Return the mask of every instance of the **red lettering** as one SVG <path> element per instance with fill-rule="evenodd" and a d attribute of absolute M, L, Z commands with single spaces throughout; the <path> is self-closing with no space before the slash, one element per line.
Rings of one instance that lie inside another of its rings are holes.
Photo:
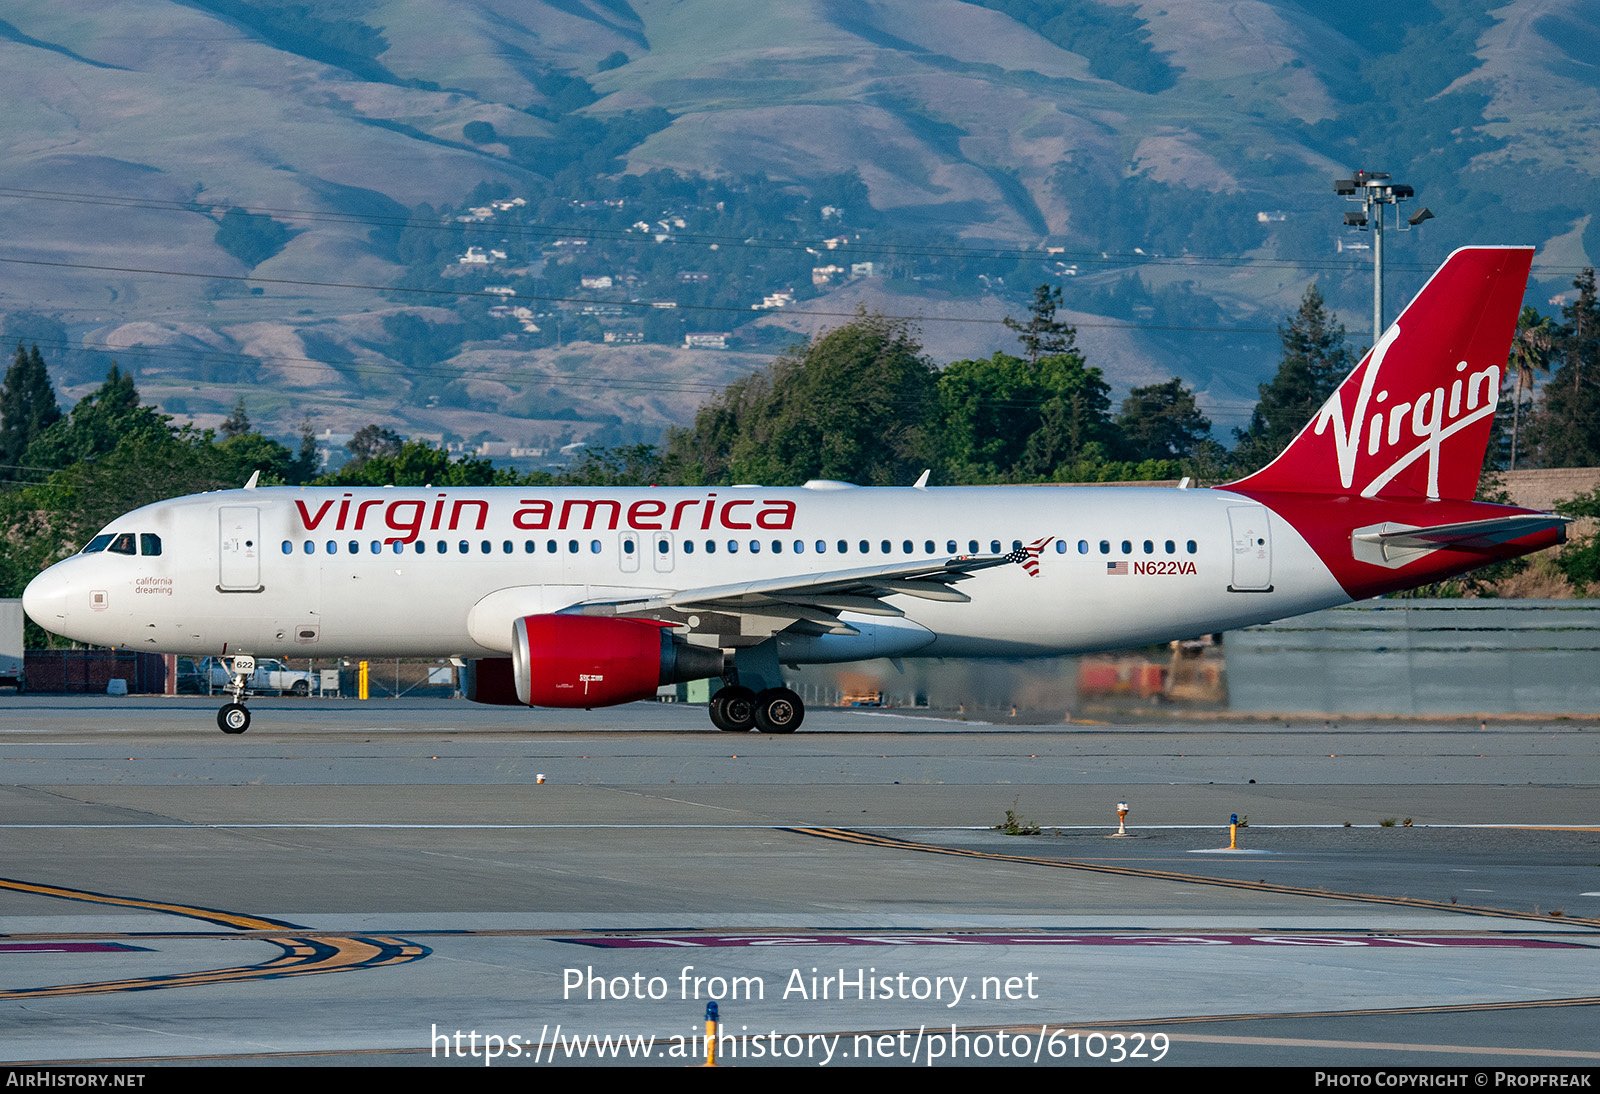
<path fill-rule="evenodd" d="M 544 530 L 549 528 L 553 512 L 553 505 L 549 500 L 539 499 L 521 499 L 521 504 L 526 507 L 518 510 L 513 517 L 513 523 L 518 529 L 533 530 Z M 531 515 L 533 522 L 528 522 Z"/>
<path fill-rule="evenodd" d="M 756 516 L 756 524 L 763 529 L 778 530 L 786 530 L 792 528 L 796 512 L 796 505 L 791 501 L 770 501 L 762 503 L 766 506 Z M 781 515 L 781 522 L 768 522 L 770 516 L 776 521 Z"/>
<path fill-rule="evenodd" d="M 341 530 L 347 528 L 347 520 L 351 494 L 346 493 L 341 502 L 337 520 L 337 528 Z"/>
<path fill-rule="evenodd" d="M 447 495 L 439 494 L 434 504 L 433 514 L 430 525 L 430 530 L 438 530 L 439 528 L 443 513 L 444 501 Z"/>
<path fill-rule="evenodd" d="M 468 506 L 478 506 L 478 512 L 475 530 L 482 530 L 485 526 L 488 513 L 488 505 L 486 501 L 480 500 L 456 500 L 453 505 L 450 520 L 449 529 L 453 531 L 458 529 L 463 507 Z"/>
<path fill-rule="evenodd" d="M 627 522 L 630 527 L 640 529 L 657 530 L 661 528 L 660 522 L 646 523 L 642 518 L 652 518 L 659 517 L 666 512 L 666 504 L 658 500 L 641 500 L 630 505 L 627 514 Z M 675 521 L 673 527 L 677 526 Z"/>
<path fill-rule="evenodd" d="M 756 503 L 751 500 L 736 500 L 723 505 L 721 516 L 723 526 L 729 529 L 751 529 L 751 523 L 737 523 L 729 520 L 729 512 L 738 506 L 750 506 Z"/>
<path fill-rule="evenodd" d="M 303 527 L 308 530 L 315 530 L 333 503 L 332 499 L 325 501 L 318 509 L 315 518 L 310 517 L 304 501 L 297 499 L 295 503 L 301 516 Z"/>
<path fill-rule="evenodd" d="M 671 530 L 678 530 L 680 527 L 680 521 L 683 510 L 687 507 L 700 503 L 694 499 L 679 501 L 674 507 L 670 526 Z"/>
<path fill-rule="evenodd" d="M 599 506 L 610 506 L 608 529 L 616 530 L 621 513 L 620 502 L 608 499 L 595 501 L 585 500 L 568 500 L 563 503 L 560 521 L 560 527 L 565 530 L 569 525 L 569 518 L 574 507 L 581 506 L 585 507 L 585 520 L 583 526 L 585 530 L 592 529 L 596 510 Z"/>
<path fill-rule="evenodd" d="M 359 530 L 363 529 L 366 509 L 373 506 L 380 506 L 384 503 L 378 499 L 371 499 L 360 503 L 357 511 L 354 529 Z"/>
<path fill-rule="evenodd" d="M 705 511 L 702 518 L 701 530 L 710 530 L 712 519 L 716 507 L 714 501 L 716 493 L 709 494 L 705 503 Z"/>
<path fill-rule="evenodd" d="M 385 514 L 385 520 L 390 528 L 407 532 L 406 536 L 398 541 L 404 543 L 411 543 L 419 536 L 427 504 L 420 500 L 404 500 L 390 503 Z M 409 520 L 397 520 L 397 512 L 403 507 L 411 507 L 412 515 Z"/>

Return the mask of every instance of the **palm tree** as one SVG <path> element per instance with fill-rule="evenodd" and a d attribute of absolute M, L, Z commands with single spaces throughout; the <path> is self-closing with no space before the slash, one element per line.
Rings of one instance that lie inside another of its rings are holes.
<path fill-rule="evenodd" d="M 1533 306 L 1525 306 L 1520 313 L 1510 350 L 1508 366 L 1515 373 L 1516 385 L 1514 398 L 1509 469 L 1516 470 L 1520 408 L 1526 388 L 1530 399 L 1536 374 L 1547 371 L 1554 342 L 1555 329 L 1551 318 L 1542 316 Z"/>

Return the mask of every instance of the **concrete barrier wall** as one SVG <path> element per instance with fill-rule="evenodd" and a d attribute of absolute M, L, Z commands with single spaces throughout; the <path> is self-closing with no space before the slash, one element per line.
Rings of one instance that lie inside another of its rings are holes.
<path fill-rule="evenodd" d="M 1600 713 L 1600 600 L 1380 600 L 1314 613 L 1226 634 L 1225 647 L 1230 709 L 1241 712 L 1444 714 L 1481 713 Z"/>

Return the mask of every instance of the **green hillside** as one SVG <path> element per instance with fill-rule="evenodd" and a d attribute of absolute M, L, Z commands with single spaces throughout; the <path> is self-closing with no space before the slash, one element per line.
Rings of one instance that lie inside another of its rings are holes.
<path fill-rule="evenodd" d="M 79 7 L 23 0 L 0 23 L 0 147 L 7 161 L 0 336 L 36 339 L 69 394 L 99 383 L 111 355 L 133 370 L 148 398 L 209 424 L 249 392 L 255 419 L 289 436 L 308 413 L 317 427 L 349 431 L 377 417 L 418 434 L 523 442 L 646 435 L 687 418 L 706 392 L 771 359 L 795 333 L 829 327 L 864 301 L 893 315 L 929 318 L 922 338 L 936 361 L 1006 348 L 1001 316 L 1019 313 L 1036 284 L 1059 284 L 1086 351 L 1118 392 L 1181 374 L 1222 429 L 1243 420 L 1277 349 L 1274 331 L 1314 277 L 1353 333 L 1367 330 L 1371 272 L 1330 180 L 1361 166 L 1410 182 L 1438 219 L 1392 242 L 1389 299 L 1399 305 L 1452 248 L 1472 241 L 1540 244 L 1530 302 L 1546 308 L 1596 252 L 1597 0 L 1521 0 L 1492 11 L 1464 2 L 1316 5 L 1303 0 L 1163 7 L 1076 0 L 533 0 L 515 5 L 483 0 L 155 0 Z M 727 350 L 687 347 L 686 336 L 729 334 Z"/>

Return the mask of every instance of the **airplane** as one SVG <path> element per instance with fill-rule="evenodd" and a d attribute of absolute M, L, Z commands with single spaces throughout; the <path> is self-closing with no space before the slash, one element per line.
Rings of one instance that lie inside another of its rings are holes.
<path fill-rule="evenodd" d="M 1263 469 L 1229 484 L 1206 488 L 948 487 L 869 488 L 828 480 L 785 489 L 754 485 L 628 489 L 256 487 L 207 493 L 147 505 L 111 522 L 80 551 L 40 573 L 24 591 L 25 611 L 44 628 L 83 643 L 177 654 L 231 657 L 233 675 L 216 722 L 229 734 L 248 729 L 247 683 L 256 656 L 449 657 L 462 666 L 467 697 L 491 704 L 594 708 L 654 697 L 666 683 L 721 678 L 708 712 L 722 731 L 794 732 L 805 717 L 801 698 L 783 685 L 782 666 L 892 658 L 1028 658 L 1123 648 L 1257 624 L 1422 585 L 1565 541 L 1565 517 L 1473 500 L 1533 249 L 1473 246 L 1453 253 L 1279 457 Z"/>

